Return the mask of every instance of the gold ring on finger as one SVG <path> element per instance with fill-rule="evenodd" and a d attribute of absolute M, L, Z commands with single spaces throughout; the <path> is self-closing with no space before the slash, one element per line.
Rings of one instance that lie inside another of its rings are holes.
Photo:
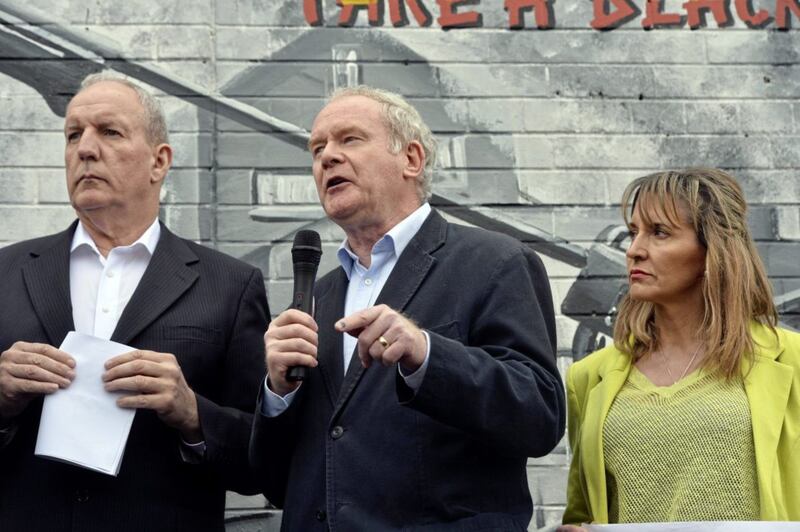
<path fill-rule="evenodd" d="M 382 346 L 385 349 L 389 347 L 390 343 L 385 337 L 381 335 L 378 339 L 378 341 Z"/>

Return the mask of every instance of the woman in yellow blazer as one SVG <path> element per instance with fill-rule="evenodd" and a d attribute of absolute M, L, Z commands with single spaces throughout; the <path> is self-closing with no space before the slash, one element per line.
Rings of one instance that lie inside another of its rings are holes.
<path fill-rule="evenodd" d="M 623 214 L 632 234 L 626 259 L 631 289 L 619 308 L 612 345 L 572 365 L 567 374 L 569 442 L 573 451 L 564 524 L 704 520 L 800 520 L 800 334 L 778 328 L 769 282 L 747 228 L 745 199 L 737 182 L 723 171 L 712 169 L 694 169 L 678 172 L 663 172 L 637 179 L 628 186 L 622 200 Z M 566 525 L 559 530 L 575 530 L 579 527 Z"/>

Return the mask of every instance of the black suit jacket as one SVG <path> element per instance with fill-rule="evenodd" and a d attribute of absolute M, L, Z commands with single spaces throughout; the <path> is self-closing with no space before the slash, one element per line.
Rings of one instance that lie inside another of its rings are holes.
<path fill-rule="evenodd" d="M 449 224 L 434 211 L 403 252 L 377 300 L 403 312 L 430 333 L 430 362 L 420 389 L 415 395 L 398 375 L 397 368 L 374 364 L 365 371 L 355 355 L 342 384 L 342 337 L 332 326 L 343 314 L 348 280 L 341 267 L 323 277 L 316 287 L 316 319 L 319 325 L 319 366 L 311 372 L 287 411 L 273 419 L 256 412 L 250 459 L 266 480 L 265 493 L 271 501 L 284 507 L 283 531 L 482 530 L 503 531 L 526 530 L 533 510 L 526 476 L 526 457 L 546 455 L 564 434 L 565 397 L 555 358 L 556 345 L 554 315 L 548 280 L 539 257 L 518 241 L 495 233 Z"/>
<path fill-rule="evenodd" d="M 200 421 L 207 448 L 201 464 L 188 464 L 181 458 L 179 434 L 159 420 L 153 411 L 137 411 L 117 478 L 34 456 L 42 399 L 34 401 L 16 420 L 18 431 L 0 452 L 0 531 L 47 531 L 114 532 L 223 530 L 225 488 L 252 493 L 256 486 L 247 466 L 247 451 L 253 407 L 264 372 L 262 336 L 269 316 L 262 276 L 259 270 L 217 252 L 179 238 L 162 226 L 160 240 L 142 279 L 123 312 L 111 340 L 138 348 L 175 354 L 188 383 L 197 395 Z M 59 345 L 73 326 L 69 281 L 69 250 L 75 225 L 59 234 L 15 244 L 0 250 L 0 349 L 5 350 L 18 340 Z"/>

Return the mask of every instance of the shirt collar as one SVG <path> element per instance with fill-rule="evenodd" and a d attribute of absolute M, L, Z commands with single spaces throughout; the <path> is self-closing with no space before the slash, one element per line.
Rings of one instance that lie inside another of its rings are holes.
<path fill-rule="evenodd" d="M 412 239 L 417 233 L 432 210 L 429 204 L 426 202 L 400 222 L 393 227 L 380 239 L 376 243 L 373 247 L 373 252 L 378 251 L 393 251 L 396 258 L 399 257 Z M 350 250 L 346 237 L 337 250 L 337 257 L 341 265 L 347 274 L 349 278 L 353 265 L 358 261 L 358 257 Z"/>
<path fill-rule="evenodd" d="M 123 246 L 124 248 L 143 247 L 147 250 L 150 256 L 152 256 L 158 243 L 160 236 L 160 224 L 157 217 L 153 222 L 137 240 L 128 246 Z M 102 256 L 92 238 L 80 220 L 73 235 L 70 253 L 74 252 L 78 248 L 85 245 L 92 249 L 96 254 Z"/>

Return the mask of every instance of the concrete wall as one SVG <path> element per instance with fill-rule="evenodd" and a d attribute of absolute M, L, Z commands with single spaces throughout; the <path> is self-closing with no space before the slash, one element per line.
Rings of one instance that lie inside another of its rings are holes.
<path fill-rule="evenodd" d="M 0 244 L 59 231 L 73 218 L 63 185 L 61 128 L 65 102 L 83 75 L 109 65 L 149 84 L 163 96 L 177 157 L 164 191 L 162 218 L 174 231 L 260 266 L 266 275 L 272 310 L 286 308 L 291 287 L 290 244 L 295 231 L 306 226 L 320 231 L 326 243 L 322 269 L 335 267 L 334 251 L 343 233 L 322 218 L 309 172 L 310 159 L 291 127 L 308 129 L 326 94 L 335 87 L 361 82 L 401 92 L 416 104 L 440 138 L 442 167 L 435 178 L 435 201 L 453 221 L 466 221 L 514 234 L 539 249 L 550 275 L 558 321 L 560 367 L 605 341 L 609 314 L 623 286 L 623 254 L 613 232 L 621 222 L 617 204 L 623 188 L 634 177 L 662 168 L 709 165 L 730 169 L 741 179 L 752 207 L 751 223 L 787 323 L 797 326 L 800 303 L 800 176 L 800 35 L 796 30 L 776 31 L 774 21 L 749 29 L 729 3 L 731 26 L 719 28 L 710 14 L 706 29 L 642 29 L 640 14 L 610 32 L 592 30 L 593 6 L 588 0 L 561 0 L 551 3 L 554 29 L 536 30 L 532 13 L 525 14 L 526 30 L 510 31 L 504 1 L 482 0 L 457 9 L 481 12 L 480 28 L 442 30 L 439 1 L 420 0 L 432 16 L 430 26 L 420 27 L 409 9 L 407 26 L 392 28 L 388 0 L 381 24 L 369 24 L 366 10 L 359 10 L 350 27 L 337 26 L 340 9 L 332 0 L 322 2 L 322 25 L 309 26 L 300 1 L 263 0 L 91 0 L 0 0 L 0 209 Z M 549 457 L 530 461 L 530 483 L 537 507 L 531 530 L 557 522 L 563 507 L 568 454 L 563 443 Z M 246 513 L 264 501 L 230 496 L 231 516 Z M 682 2 L 667 0 L 664 11 L 683 13 Z M 751 2 L 775 15 L 776 0 Z"/>

